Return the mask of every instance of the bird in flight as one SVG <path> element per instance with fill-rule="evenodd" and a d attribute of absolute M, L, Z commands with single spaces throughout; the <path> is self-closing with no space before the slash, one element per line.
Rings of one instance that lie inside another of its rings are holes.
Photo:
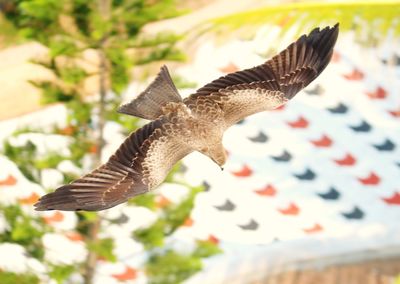
<path fill-rule="evenodd" d="M 193 151 L 197 151 L 209 157 L 222 168 L 227 158 L 221 139 L 226 129 L 248 116 L 258 112 L 274 109 L 286 103 L 311 82 L 325 69 L 331 58 L 339 29 L 337 25 L 322 29 L 316 28 L 308 35 L 304 35 L 273 58 L 258 66 L 226 75 L 207 84 L 185 99 L 181 98 L 169 74 L 167 67 L 163 66 L 154 81 L 139 95 L 130 102 L 121 106 L 117 112 L 142 118 L 152 121 L 130 135 L 108 161 L 90 173 L 44 196 L 35 204 L 36 210 L 60 210 L 73 211 L 77 210 L 98 211 L 113 207 L 137 195 L 148 192 L 161 184 L 174 164 Z"/>

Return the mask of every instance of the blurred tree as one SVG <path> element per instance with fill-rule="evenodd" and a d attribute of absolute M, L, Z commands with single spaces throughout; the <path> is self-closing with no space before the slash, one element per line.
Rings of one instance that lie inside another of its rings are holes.
<path fill-rule="evenodd" d="M 138 127 L 138 119 L 124 115 L 118 115 L 115 110 L 121 102 L 121 96 L 131 79 L 131 67 L 162 60 L 182 60 L 186 57 L 174 46 L 181 37 L 171 34 L 165 33 L 150 37 L 141 32 L 143 26 L 150 22 L 176 16 L 182 12 L 176 10 L 174 0 L 155 1 L 151 0 L 68 0 L 64 1 L 52 0 L 16 0 L 8 2 L 5 15 L 18 29 L 25 38 L 36 40 L 49 48 L 48 57 L 34 60 L 53 74 L 50 80 L 31 82 L 42 90 L 42 100 L 44 104 L 64 102 L 68 110 L 68 126 L 63 129 L 55 129 L 56 133 L 73 137 L 70 147 L 71 155 L 67 157 L 55 152 L 38 159 L 35 147 L 31 142 L 21 147 L 14 147 L 6 141 L 4 149 L 6 155 L 13 159 L 29 179 L 40 182 L 40 169 L 56 167 L 59 162 L 67 158 L 72 160 L 78 166 L 82 166 L 82 160 L 90 154 L 93 159 L 92 167 L 99 165 L 104 144 L 103 131 L 106 120 L 118 121 L 128 133 Z M 170 236 L 187 218 L 190 213 L 195 195 L 201 188 L 191 188 L 188 198 L 180 204 L 165 206 L 159 220 L 149 228 L 137 232 L 132 235 L 145 245 L 150 255 L 147 273 L 152 283 L 152 276 L 158 279 L 153 283 L 178 283 L 201 268 L 201 258 L 220 252 L 213 244 L 198 243 L 198 248 L 191 254 L 182 255 L 169 249 L 163 252 L 156 248 L 164 245 L 164 238 Z M 85 237 L 89 253 L 84 267 L 70 266 L 56 266 L 51 269 L 50 276 L 60 282 L 68 278 L 74 270 L 81 269 L 87 284 L 92 283 L 93 275 L 98 257 L 102 257 L 110 261 L 115 261 L 115 256 L 111 253 L 114 246 L 112 239 L 98 237 L 101 229 L 101 219 L 96 213 L 77 213 L 80 221 L 78 225 L 79 230 Z M 154 209 L 154 195 L 135 198 L 131 203 Z M 11 222 L 21 213 L 15 210 L 8 214 L 7 221 Z M 175 271 L 179 277 L 173 278 L 159 271 Z M 38 259 L 43 258 L 43 245 L 39 245 Z M 65 175 L 65 181 L 68 182 L 77 176 Z M 50 230 L 46 225 L 42 224 L 42 230 Z M 186 260 L 196 265 L 185 265 Z M 168 179 L 174 182 L 173 173 Z"/>

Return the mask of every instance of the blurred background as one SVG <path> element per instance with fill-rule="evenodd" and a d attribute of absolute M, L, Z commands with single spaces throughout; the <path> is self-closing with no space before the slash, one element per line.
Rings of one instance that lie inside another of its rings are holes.
<path fill-rule="evenodd" d="M 344 283 L 400 283 L 400 1 L 345 1 L 203 0 L 199 1 L 159 0 L 0 0 L 0 141 L 0 283 L 191 283 Z M 35 212 L 32 206 L 40 196 L 82 175 L 108 159 L 129 133 L 147 122 L 115 112 L 116 108 L 143 90 L 154 77 L 162 65 L 166 64 L 182 96 L 188 96 L 204 84 L 223 75 L 260 64 L 315 27 L 331 26 L 340 22 L 340 34 L 331 63 L 322 75 L 284 107 L 252 116 L 229 129 L 224 136 L 224 145 L 230 154 L 224 173 L 205 156 L 193 153 L 177 164 L 164 183 L 155 192 L 134 198 L 127 203 L 102 212 Z"/>

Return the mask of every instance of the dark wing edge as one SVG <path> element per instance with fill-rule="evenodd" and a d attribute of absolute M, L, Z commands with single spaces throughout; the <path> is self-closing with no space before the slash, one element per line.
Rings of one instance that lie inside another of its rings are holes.
<path fill-rule="evenodd" d="M 299 91 L 307 86 L 316 78 L 320 75 L 330 62 L 333 52 L 333 48 L 338 38 L 339 26 L 338 23 L 331 28 L 326 26 L 324 29 L 316 28 L 309 33 L 311 34 L 301 36 L 298 40 L 290 45 L 279 54 L 275 56 L 270 60 L 265 63 L 272 69 L 277 78 L 279 84 L 287 99 L 291 99 Z"/>
<path fill-rule="evenodd" d="M 126 201 L 131 197 L 148 192 L 151 188 L 144 180 L 144 169 L 142 163 L 145 158 L 149 153 L 152 143 L 156 143 L 161 137 L 165 135 L 164 126 L 169 123 L 163 116 L 159 119 L 151 122 L 130 135 L 121 145 L 117 151 L 110 158 L 106 163 L 88 174 L 76 180 L 71 183 L 60 187 L 53 192 L 41 197 L 35 205 L 35 209 L 39 211 L 52 210 L 77 211 L 79 210 L 96 211 L 107 209 L 115 206 Z"/>
<path fill-rule="evenodd" d="M 318 27 L 311 31 L 309 35 L 303 35 L 295 42 L 290 45 L 284 50 L 263 64 L 252 68 L 226 75 L 215 80 L 199 89 L 193 94 L 184 100 L 184 103 L 194 110 L 201 108 L 199 104 L 208 104 L 212 101 L 220 106 L 224 112 L 229 113 L 228 124 L 234 123 L 251 114 L 258 112 L 275 108 L 285 103 L 292 98 L 302 89 L 314 80 L 326 67 L 330 61 L 333 53 L 333 48 L 337 40 L 339 28 L 339 23 L 331 28 L 327 27 L 321 30 Z M 245 101 L 249 107 L 249 110 L 238 111 L 239 107 L 246 108 Z M 232 112 L 236 112 L 236 117 L 232 117 Z M 262 96 L 261 100 L 266 100 L 260 103 L 260 96 Z"/>

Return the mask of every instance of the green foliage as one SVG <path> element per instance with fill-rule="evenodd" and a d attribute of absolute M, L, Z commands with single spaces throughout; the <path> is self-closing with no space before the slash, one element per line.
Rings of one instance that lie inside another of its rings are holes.
<path fill-rule="evenodd" d="M 167 176 L 165 180 L 165 182 L 172 183 L 176 182 L 175 181 L 175 175 L 180 171 L 181 167 L 181 162 L 179 162 L 175 164 L 170 171 Z"/>
<path fill-rule="evenodd" d="M 84 139 L 80 140 L 82 141 L 76 140 L 74 141 L 70 144 L 71 156 L 70 160 L 74 161 L 77 166 L 82 166 L 82 158 L 86 155 L 90 148 L 90 147 L 92 144 L 88 141 Z"/>
<path fill-rule="evenodd" d="M 42 260 L 44 253 L 44 248 L 42 244 L 40 239 L 44 234 L 48 230 L 41 219 L 35 218 L 24 213 L 18 205 L 12 205 L 10 206 L 0 206 L 0 210 L 3 214 L 10 228 L 4 233 L 0 235 L 0 243 L 7 242 L 17 243 L 25 247 L 30 254 L 30 255 Z"/>
<path fill-rule="evenodd" d="M 68 184 L 75 180 L 79 178 L 79 175 L 68 173 L 64 173 L 63 176 L 63 182 L 64 184 Z"/>
<path fill-rule="evenodd" d="M 60 102 L 66 102 L 70 101 L 74 99 L 73 94 L 69 93 L 67 93 L 61 89 L 58 85 L 53 82 L 47 81 L 33 82 L 31 81 L 30 83 L 39 88 L 42 89 L 42 95 L 41 100 L 43 104 L 50 104 Z"/>
<path fill-rule="evenodd" d="M 185 61 L 186 57 L 184 53 L 183 53 L 179 50 L 171 46 L 166 46 L 168 47 L 162 47 L 158 49 L 154 50 L 147 55 L 137 59 L 134 64 L 141 65 L 147 64 L 151 62 L 163 60 L 180 61 Z"/>
<path fill-rule="evenodd" d="M 53 34 L 57 32 L 57 26 L 56 22 L 62 11 L 64 1 L 52 0 L 18 0 L 17 3 L 17 9 L 15 15 L 11 19 L 20 29 L 22 35 L 28 38 L 38 38 L 42 41 L 48 41 L 48 32 Z"/>
<path fill-rule="evenodd" d="M 106 114 L 106 119 L 112 121 L 119 123 L 123 128 L 123 133 L 127 135 L 138 128 L 138 123 L 140 119 L 136 117 L 125 115 L 121 115 L 118 113 L 114 111 L 115 112 L 110 112 Z M 110 108 L 111 106 L 114 110 L 120 105 L 120 101 L 119 103 L 114 103 L 110 102 Z"/>
<path fill-rule="evenodd" d="M 253 10 L 234 14 L 213 19 L 203 27 L 203 31 L 211 31 L 216 32 L 222 35 L 237 35 L 237 32 L 243 31 L 248 35 L 250 29 L 260 27 L 258 26 L 267 24 L 278 25 L 282 28 L 280 33 L 283 35 L 290 29 L 295 29 L 297 34 L 303 33 L 305 29 L 315 26 L 319 26 L 325 24 L 334 24 L 339 22 L 341 31 L 350 30 L 355 30 L 360 37 L 365 36 L 365 31 L 374 31 L 374 36 L 383 37 L 392 29 L 396 35 L 400 35 L 400 23 L 397 18 L 400 13 L 400 5 L 395 1 L 375 1 L 323 2 L 300 2 L 275 5 L 271 5 Z"/>
<path fill-rule="evenodd" d="M 194 199 L 197 193 L 204 189 L 201 187 L 192 188 L 187 198 L 182 202 L 176 205 L 171 205 L 165 208 L 162 213 L 162 217 L 157 220 L 153 225 L 148 228 L 136 231 L 133 236 L 144 244 L 150 255 L 150 259 L 146 264 L 146 272 L 149 278 L 149 282 L 154 284 L 180 283 L 203 268 L 201 258 L 209 257 L 222 252 L 216 244 L 210 241 L 198 241 L 195 248 L 192 252 L 184 254 L 169 250 L 161 251 L 157 248 L 163 246 L 165 237 L 171 236 L 177 228 L 182 225 L 192 210 Z"/>
<path fill-rule="evenodd" d="M 23 127 L 17 129 L 13 132 L 12 136 L 18 136 L 19 134 L 30 133 L 44 133 L 48 134 L 53 133 L 52 129 L 49 133 L 49 131 L 45 131 L 42 129 L 38 127 L 27 126 L 23 126 Z"/>
<path fill-rule="evenodd" d="M 185 200 L 174 206 L 168 206 L 165 210 L 165 215 L 164 217 L 167 225 L 165 227 L 166 235 L 171 235 L 178 227 L 182 225 L 187 217 L 190 213 L 193 208 L 196 195 L 200 192 L 204 190 L 203 185 L 198 187 L 192 187 L 190 192 L 188 196 Z"/>
<path fill-rule="evenodd" d="M 164 240 L 166 233 L 165 226 L 166 228 L 166 223 L 164 219 L 160 218 L 149 227 L 145 229 L 140 229 L 134 232 L 133 235 L 135 239 L 143 244 L 147 250 L 152 249 L 156 247 L 160 247 L 164 245 Z"/>
<path fill-rule="evenodd" d="M 61 70 L 60 75 L 61 78 L 65 83 L 73 85 L 79 84 L 87 77 L 87 73 L 81 68 L 74 66 L 72 67 L 65 67 Z"/>
<path fill-rule="evenodd" d="M 8 139 L 3 142 L 3 153 L 16 164 L 21 171 L 25 177 L 34 182 L 39 183 L 41 176 L 41 170 L 49 168 L 56 168 L 59 163 L 68 158 L 55 152 L 49 152 L 44 155 L 38 155 L 36 146 L 32 142 L 28 140 L 25 145 L 19 146 L 13 146 Z M 21 131 L 16 132 L 21 134 Z M 14 136 L 18 136 L 15 133 Z"/>
<path fill-rule="evenodd" d="M 3 152 L 10 160 L 14 161 L 26 178 L 37 183 L 40 179 L 40 172 L 35 168 L 33 163 L 36 151 L 36 147 L 33 143 L 29 141 L 23 146 L 12 146 L 9 141 L 5 140 L 3 144 Z"/>
<path fill-rule="evenodd" d="M 152 36 L 146 35 L 137 39 L 133 42 L 131 47 L 143 48 L 146 47 L 153 47 L 161 45 L 169 44 L 173 44 L 179 40 L 183 39 L 183 35 L 177 35 L 173 33 L 169 32 L 163 32 Z"/>
<path fill-rule="evenodd" d="M 51 152 L 46 155 L 42 157 L 38 157 L 36 158 L 34 163 L 36 168 L 40 170 L 43 169 L 52 168 L 56 168 L 59 163 L 67 158 L 54 152 L 52 154 Z"/>
<path fill-rule="evenodd" d="M 210 241 L 198 241 L 197 246 L 197 247 L 193 253 L 193 256 L 200 258 L 204 258 L 212 256 L 217 254 L 222 253 L 222 250 L 214 243 Z"/>
<path fill-rule="evenodd" d="M 177 75 L 172 75 L 172 78 L 174 83 L 178 89 L 192 88 L 196 88 L 197 87 L 197 83 L 192 81 L 189 81 L 185 78 L 181 76 Z"/>
<path fill-rule="evenodd" d="M 111 238 L 103 238 L 105 239 L 100 239 L 93 241 L 89 241 L 88 245 L 88 249 L 95 252 L 98 256 L 103 258 L 109 261 L 114 262 L 116 261 L 116 257 L 113 253 L 114 244 L 114 240 Z"/>
<path fill-rule="evenodd" d="M 49 275 L 52 279 L 56 280 L 56 282 L 60 284 L 65 282 L 72 273 L 76 271 L 76 266 L 72 265 L 62 265 L 64 266 L 58 265 L 51 265 L 50 267 L 51 269 L 49 273 Z"/>
<path fill-rule="evenodd" d="M 164 0 L 148 1 L 144 0 L 130 1 L 119 0 L 117 1 L 113 1 L 113 5 L 116 9 L 114 10 L 113 17 L 116 22 L 122 22 L 125 29 L 130 37 L 136 36 L 140 30 L 146 23 L 156 21 L 173 17 L 180 15 L 186 11 L 178 11 L 175 6 L 175 0 Z M 130 11 L 130 13 L 126 13 L 126 11 Z M 135 15 L 134 17 L 131 15 Z"/>
<path fill-rule="evenodd" d="M 56 20 L 57 16 L 56 12 L 61 11 L 62 5 L 62 1 L 52 0 L 31 0 L 29 1 L 21 1 L 20 6 L 26 16 L 29 16 L 33 18 L 47 22 L 51 22 Z"/>
<path fill-rule="evenodd" d="M 18 36 L 18 32 L 16 28 L 5 18 L 3 14 L 0 14 L 0 32 L 1 30 L 0 39 L 0 48 L 3 48 L 23 41 L 23 39 Z"/>
<path fill-rule="evenodd" d="M 152 249 L 163 246 L 165 237 L 172 235 L 178 227 L 182 225 L 193 208 L 194 204 L 194 200 L 196 195 L 203 190 L 203 187 L 191 187 L 187 198 L 178 204 L 169 205 L 163 210 L 162 215 L 157 221 L 147 228 L 138 230 L 133 233 L 134 238 L 139 241 L 148 249 Z M 155 202 L 152 199 L 151 202 Z"/>
<path fill-rule="evenodd" d="M 153 193 L 146 193 L 148 194 L 140 195 L 138 196 L 129 200 L 129 204 L 133 204 L 133 205 L 145 207 L 151 210 L 155 210 L 156 209 L 156 205 L 155 196 Z"/>
<path fill-rule="evenodd" d="M 90 225 L 96 223 L 99 219 L 99 217 L 97 212 L 79 211 L 78 210 L 77 214 L 79 221 L 79 222 L 77 226 L 77 231 L 83 235 L 84 236 L 88 236 L 90 231 Z"/>
<path fill-rule="evenodd" d="M 36 276 L 32 274 L 17 274 L 12 272 L 8 272 L 0 270 L 0 275 L 1 283 L 4 284 L 17 284 L 15 283 L 22 284 L 38 284 L 40 279 Z"/>
<path fill-rule="evenodd" d="M 128 84 L 130 80 L 129 71 L 132 67 L 132 61 L 124 51 L 125 49 L 122 47 L 118 48 L 108 49 L 106 51 L 106 55 L 109 59 L 111 68 L 110 73 L 112 83 L 111 86 L 112 90 L 117 93 L 121 93 L 125 89 Z"/>
<path fill-rule="evenodd" d="M 83 218 L 87 221 L 95 221 L 98 217 L 97 213 L 96 212 L 82 211 L 78 213 L 80 214 L 79 215 L 83 216 Z"/>
<path fill-rule="evenodd" d="M 156 254 L 152 256 L 147 264 L 146 268 L 146 272 L 150 279 L 149 283 L 154 284 L 175 284 L 180 283 L 201 269 L 202 265 L 200 259 L 189 255 L 185 255 L 177 253 L 171 250 L 169 250 L 164 253 Z"/>
<path fill-rule="evenodd" d="M 77 27 L 81 33 L 85 36 L 89 36 L 89 20 L 87 16 L 88 15 L 90 14 L 91 9 L 90 5 L 90 1 L 82 0 L 80 1 L 75 1 L 75 4 L 70 11 L 71 15 L 75 20 Z"/>
<path fill-rule="evenodd" d="M 69 101 L 67 105 L 68 109 L 68 115 L 67 122 L 74 126 L 78 127 L 78 133 L 77 131 L 76 135 L 80 135 L 81 134 L 85 136 L 83 131 L 87 131 L 90 126 L 90 124 L 92 120 L 92 112 L 94 107 L 93 104 L 85 102 L 80 99 L 77 98 L 74 100 Z M 80 138 L 82 137 L 77 137 Z"/>
<path fill-rule="evenodd" d="M 49 43 L 50 57 L 54 58 L 61 55 L 68 56 L 73 56 L 77 53 L 78 49 L 76 45 L 76 43 L 73 39 L 66 36 L 57 36 L 50 42 Z"/>
<path fill-rule="evenodd" d="M 90 36 L 93 40 L 98 42 L 103 40 L 105 38 L 110 34 L 112 33 L 113 24 L 102 16 L 100 9 L 96 9 L 91 11 L 90 18 L 90 23 L 91 27 Z"/>

